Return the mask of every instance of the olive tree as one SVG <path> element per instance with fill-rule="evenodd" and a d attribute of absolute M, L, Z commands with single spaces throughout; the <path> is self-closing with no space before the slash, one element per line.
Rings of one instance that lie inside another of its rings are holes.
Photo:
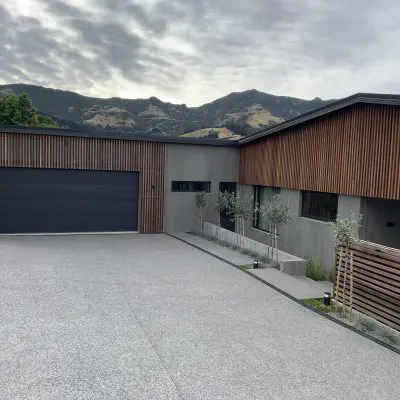
<path fill-rule="evenodd" d="M 329 229 L 337 250 L 339 251 L 339 264 L 336 273 L 336 280 L 334 294 L 337 306 L 338 302 L 340 275 L 341 273 L 342 261 L 344 261 L 343 281 L 343 316 L 345 312 L 346 302 L 346 285 L 349 261 L 352 266 L 352 253 L 349 248 L 354 244 L 359 241 L 359 230 L 363 216 L 352 212 L 349 217 L 342 217 L 338 215 L 335 221 L 329 223 Z M 352 286 L 351 284 L 350 293 L 350 311 L 351 313 L 352 301 Z"/>
<path fill-rule="evenodd" d="M 203 192 L 196 193 L 194 198 L 196 207 L 198 211 L 198 220 L 200 231 L 203 231 L 204 225 L 204 208 L 206 207 L 207 203 L 206 192 L 202 191 Z"/>
<path fill-rule="evenodd" d="M 248 219 L 252 216 L 253 210 L 253 200 L 252 196 L 244 195 L 239 192 L 238 194 L 232 193 L 226 195 L 226 202 L 227 210 L 230 215 L 235 222 L 237 228 L 238 238 L 238 247 L 241 247 L 244 236 L 245 226 Z"/>
<path fill-rule="evenodd" d="M 259 210 L 261 214 L 265 217 L 269 225 L 269 231 L 267 247 L 268 251 L 267 257 L 273 259 L 274 251 L 275 250 L 276 261 L 278 264 L 278 255 L 277 246 L 278 232 L 280 227 L 292 221 L 292 217 L 290 214 L 290 209 L 288 205 L 279 195 L 275 195 L 269 202 L 263 205 L 259 206 Z M 270 247 L 272 250 L 272 256 L 269 255 Z"/>
<path fill-rule="evenodd" d="M 218 191 L 213 194 L 213 208 L 216 213 L 216 221 L 217 231 L 216 229 L 217 236 L 217 240 L 221 239 L 220 238 L 221 217 L 221 213 L 228 209 L 229 198 L 229 194 L 226 190 L 225 192 Z"/>

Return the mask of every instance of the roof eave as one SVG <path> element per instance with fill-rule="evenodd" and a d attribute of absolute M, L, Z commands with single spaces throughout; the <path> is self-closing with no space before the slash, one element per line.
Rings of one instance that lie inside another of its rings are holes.
<path fill-rule="evenodd" d="M 396 98 L 370 97 L 361 95 L 357 97 L 353 95 L 345 99 L 341 100 L 321 109 L 317 109 L 307 115 L 299 116 L 267 129 L 238 141 L 240 145 L 248 143 L 261 138 L 278 132 L 300 124 L 323 116 L 350 106 L 357 104 L 368 104 L 391 105 L 400 105 L 400 99 Z"/>
<path fill-rule="evenodd" d="M 235 147 L 239 147 L 238 141 L 223 139 L 201 138 L 191 138 L 175 136 L 156 136 L 139 134 L 137 135 L 131 133 L 99 131 L 91 131 L 68 129 L 46 128 L 18 126 L 0 126 L 0 133 L 18 133 L 36 135 L 71 137 L 95 138 L 102 139 L 117 140 L 138 141 L 157 142 L 171 144 L 184 144 Z"/>

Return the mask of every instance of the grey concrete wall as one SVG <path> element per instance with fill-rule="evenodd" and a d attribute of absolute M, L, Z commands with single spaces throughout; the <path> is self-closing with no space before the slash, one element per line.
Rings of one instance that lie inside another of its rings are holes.
<path fill-rule="evenodd" d="M 211 192 L 218 191 L 220 182 L 237 182 L 238 178 L 239 160 L 239 150 L 236 148 L 200 145 L 166 144 L 166 184 L 165 217 L 164 228 L 166 232 L 185 232 L 195 227 L 197 220 L 197 212 L 194 202 L 195 193 L 180 193 L 171 191 L 171 181 L 175 180 L 188 181 L 211 181 Z M 212 209 L 211 203 L 205 208 L 205 220 L 211 222 L 215 222 L 215 213 Z"/>
<path fill-rule="evenodd" d="M 391 247 L 400 248 L 400 201 L 396 200 L 391 200 L 372 198 L 363 198 L 361 202 L 362 205 L 363 223 L 360 234 L 360 237 L 365 240 Z M 387 226 L 388 223 L 394 226 Z"/>
<path fill-rule="evenodd" d="M 281 189 L 281 197 L 288 203 L 293 220 L 291 223 L 281 228 L 279 233 L 278 248 L 283 251 L 297 256 L 303 258 L 310 256 L 320 259 L 324 264 L 327 270 L 330 270 L 333 264 L 334 256 L 334 246 L 331 240 L 327 222 L 301 217 L 301 191 L 285 189 Z M 339 196 L 338 207 L 338 213 L 342 216 L 348 216 L 351 212 L 360 213 L 360 197 Z M 267 241 L 267 233 L 252 227 L 252 221 L 249 221 L 246 230 L 246 236 L 259 241 Z M 240 189 L 242 193 L 252 193 L 252 186 L 246 185 L 241 185 Z"/>

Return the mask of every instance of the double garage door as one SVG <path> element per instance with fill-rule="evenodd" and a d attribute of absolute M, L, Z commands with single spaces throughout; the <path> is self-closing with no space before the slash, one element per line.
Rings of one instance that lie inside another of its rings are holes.
<path fill-rule="evenodd" d="M 137 231 L 138 224 L 139 172 L 121 172 L 82 170 L 19 168 L 0 168 L 0 233 L 33 233 L 78 232 L 133 231 Z"/>

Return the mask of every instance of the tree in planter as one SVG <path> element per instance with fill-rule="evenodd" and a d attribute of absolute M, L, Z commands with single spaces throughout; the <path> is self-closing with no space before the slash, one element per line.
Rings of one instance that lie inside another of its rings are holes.
<path fill-rule="evenodd" d="M 329 223 L 329 229 L 335 243 L 336 251 L 339 251 L 339 262 L 336 274 L 336 278 L 334 294 L 336 302 L 336 310 L 339 300 L 339 287 L 342 264 L 344 260 L 343 283 L 343 305 L 342 312 L 344 318 L 346 310 L 346 288 L 348 269 L 349 262 L 350 264 L 351 280 L 349 298 L 350 296 L 350 316 L 352 309 L 352 300 L 353 294 L 352 279 L 353 253 L 350 249 L 351 246 L 356 243 L 359 239 L 358 233 L 361 226 L 362 215 L 353 213 L 348 218 L 337 216 L 335 221 Z"/>
<path fill-rule="evenodd" d="M 195 196 L 195 204 L 198 211 L 198 219 L 200 230 L 202 233 L 204 226 L 204 208 L 205 208 L 207 204 L 206 194 L 203 190 L 202 192 L 196 193 Z"/>
<path fill-rule="evenodd" d="M 278 231 L 280 227 L 292 221 L 292 217 L 290 214 L 290 209 L 288 205 L 278 194 L 272 197 L 271 201 L 259 207 L 260 212 L 267 220 L 269 225 L 270 233 L 268 236 L 267 250 L 268 252 L 267 258 L 270 258 L 273 260 L 274 250 L 275 250 L 276 261 L 278 264 L 278 252 L 277 245 Z M 272 256 L 270 257 L 270 247 L 272 250 Z"/>
<path fill-rule="evenodd" d="M 238 239 L 238 248 L 242 247 L 242 244 L 244 236 L 245 227 L 246 223 L 253 213 L 253 200 L 252 196 L 232 193 L 226 195 L 226 203 L 228 212 L 232 217 L 235 222 L 237 227 Z"/>
<path fill-rule="evenodd" d="M 216 221 L 217 231 L 216 229 L 217 237 L 217 241 L 221 240 L 220 239 L 220 234 L 221 220 L 220 216 L 222 212 L 226 210 L 228 208 L 229 196 L 228 198 L 229 194 L 227 191 L 223 192 L 219 191 L 214 193 L 213 198 L 213 207 L 216 213 Z"/>

